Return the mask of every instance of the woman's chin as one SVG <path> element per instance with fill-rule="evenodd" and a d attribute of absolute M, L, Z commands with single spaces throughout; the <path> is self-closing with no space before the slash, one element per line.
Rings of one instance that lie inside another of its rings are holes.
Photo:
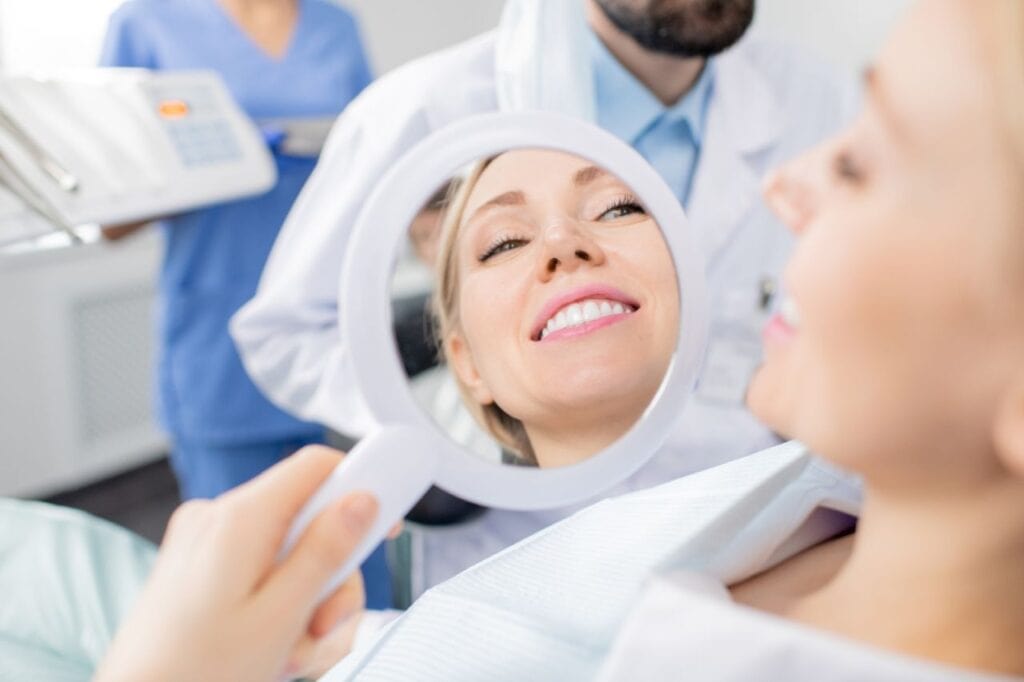
<path fill-rule="evenodd" d="M 761 422 L 776 433 L 792 437 L 790 419 L 788 419 L 786 406 L 790 403 L 788 392 L 785 388 L 785 384 L 773 369 L 763 365 L 757 371 L 751 380 L 746 393 L 746 404 L 751 413 Z"/>
<path fill-rule="evenodd" d="M 561 391 L 556 399 L 566 412 L 583 416 L 593 415 L 598 419 L 605 419 L 612 415 L 640 415 L 649 405 L 656 394 L 660 382 L 638 380 L 636 375 L 592 378 L 587 381 L 574 382 Z"/>

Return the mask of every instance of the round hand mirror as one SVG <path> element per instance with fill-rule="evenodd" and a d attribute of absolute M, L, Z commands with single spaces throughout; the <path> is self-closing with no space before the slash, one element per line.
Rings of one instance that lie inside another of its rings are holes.
<path fill-rule="evenodd" d="M 590 497 L 629 476 L 659 448 L 692 389 L 706 337 L 704 272 L 697 242 L 676 198 L 658 175 L 631 147 L 592 125 L 549 113 L 487 114 L 458 122 L 432 135 L 405 155 L 379 184 L 360 213 L 344 263 L 339 302 L 342 333 L 349 346 L 358 386 L 380 426 L 354 449 L 303 510 L 289 536 L 286 550 L 323 505 L 352 490 L 370 490 L 380 499 L 380 513 L 372 531 L 335 580 L 347 575 L 432 484 L 479 505 L 525 510 L 565 505 Z"/>

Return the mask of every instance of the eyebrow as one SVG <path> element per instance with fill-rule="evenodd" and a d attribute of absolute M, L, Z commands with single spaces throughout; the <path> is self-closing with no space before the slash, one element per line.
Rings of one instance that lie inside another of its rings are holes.
<path fill-rule="evenodd" d="M 527 204 L 524 192 L 516 190 L 506 192 L 492 198 L 477 208 L 466 222 L 470 222 L 481 213 L 492 208 L 504 206 L 518 206 Z M 599 178 L 607 175 L 607 171 L 597 166 L 591 165 L 578 170 L 573 177 L 573 184 L 578 187 L 585 185 Z"/>
<path fill-rule="evenodd" d="M 526 195 L 521 191 L 508 191 L 492 198 L 477 208 L 466 222 L 472 221 L 476 216 L 485 211 L 492 208 L 504 206 L 517 206 L 526 204 Z"/>
<path fill-rule="evenodd" d="M 579 186 L 585 185 L 603 176 L 607 175 L 607 171 L 597 166 L 592 165 L 584 168 L 576 172 L 573 179 L 574 185 Z"/>

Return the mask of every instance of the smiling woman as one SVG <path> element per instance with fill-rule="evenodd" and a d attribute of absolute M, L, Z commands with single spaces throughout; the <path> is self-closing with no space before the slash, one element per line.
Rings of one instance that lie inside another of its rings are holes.
<path fill-rule="evenodd" d="M 571 465 L 600 451 L 623 435 L 637 421 L 658 390 L 676 344 L 679 322 L 678 288 L 671 258 L 658 227 L 633 191 L 613 175 L 581 158 L 561 152 L 531 149 L 507 152 L 477 165 L 453 200 L 443 228 L 435 306 L 440 343 L 471 413 L 503 446 L 525 461 L 544 467 Z"/>

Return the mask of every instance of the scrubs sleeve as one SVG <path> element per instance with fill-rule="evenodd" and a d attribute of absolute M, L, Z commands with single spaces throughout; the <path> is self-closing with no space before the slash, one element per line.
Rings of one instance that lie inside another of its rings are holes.
<path fill-rule="evenodd" d="M 100 54 L 99 65 L 105 67 L 121 67 L 156 68 L 157 64 L 151 49 L 147 44 L 143 30 L 133 9 L 132 2 L 122 6 L 111 15 Z"/>

